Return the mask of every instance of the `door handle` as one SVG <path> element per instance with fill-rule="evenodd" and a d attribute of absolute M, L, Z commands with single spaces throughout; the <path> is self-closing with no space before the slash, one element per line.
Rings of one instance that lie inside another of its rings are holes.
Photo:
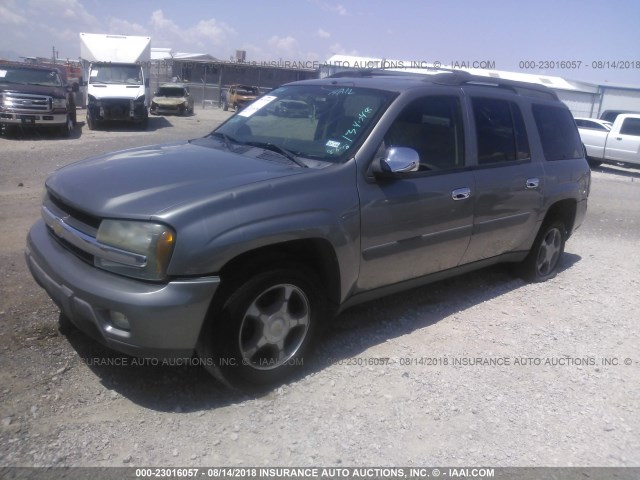
<path fill-rule="evenodd" d="M 459 200 L 463 200 L 469 198 L 471 194 L 471 189 L 467 187 L 462 188 L 456 189 L 452 191 L 452 198 L 457 201 Z"/>
<path fill-rule="evenodd" d="M 535 189 L 539 188 L 540 182 L 540 180 L 541 179 L 533 177 L 535 178 L 530 178 L 526 180 L 526 188 L 529 189 Z"/>

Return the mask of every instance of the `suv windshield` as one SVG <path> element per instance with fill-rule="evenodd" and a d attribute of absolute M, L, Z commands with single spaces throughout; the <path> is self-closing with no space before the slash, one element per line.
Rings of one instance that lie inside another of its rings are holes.
<path fill-rule="evenodd" d="M 318 85 L 294 85 L 281 87 L 260 98 L 231 118 L 212 133 L 224 136 L 229 141 L 245 144 L 261 144 L 286 150 L 295 156 L 332 162 L 342 161 L 364 139 L 394 95 L 392 92 L 364 88 Z"/>
<path fill-rule="evenodd" d="M 32 69 L 20 67 L 14 67 L 0 66 L 0 82 L 7 83 L 35 85 L 48 86 L 62 86 L 61 80 L 58 74 L 55 70 L 36 69 Z"/>
<path fill-rule="evenodd" d="M 178 87 L 160 87 L 155 95 L 162 97 L 182 97 L 186 96 L 184 88 Z"/>

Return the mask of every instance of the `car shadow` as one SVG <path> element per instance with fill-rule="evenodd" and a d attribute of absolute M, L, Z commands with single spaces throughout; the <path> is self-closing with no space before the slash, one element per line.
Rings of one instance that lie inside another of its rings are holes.
<path fill-rule="evenodd" d="M 2 137 L 8 139 L 19 141 L 42 141 L 47 140 L 66 141 L 80 138 L 82 134 L 81 122 L 78 122 L 68 137 L 63 136 L 56 127 L 32 127 L 24 128 L 18 127 L 10 133 L 3 132 Z"/>
<path fill-rule="evenodd" d="M 151 132 L 174 126 L 165 118 L 160 116 L 149 116 L 147 126 L 145 129 L 141 129 L 141 124 L 123 121 L 100 121 L 96 127 L 95 131 L 122 132 L 133 132 L 137 131 L 142 133 L 147 132 Z"/>
<path fill-rule="evenodd" d="M 597 167 L 592 167 L 592 171 L 613 174 L 621 177 L 636 178 L 640 179 L 640 171 L 636 168 L 640 168 L 640 166 L 634 168 L 630 166 L 616 165 L 617 166 L 603 164 Z"/>
<path fill-rule="evenodd" d="M 527 284 L 514 275 L 509 265 L 498 265 L 389 296 L 350 308 L 336 317 L 330 324 L 315 353 L 291 381 L 295 381 L 321 371 L 337 361 L 357 357 L 372 347 L 430 326 L 454 314 L 522 287 Z M 175 365 L 175 361 L 142 361 L 110 350 L 77 330 L 73 329 L 65 335 L 82 360 L 106 388 L 115 391 L 140 406 L 157 411 L 183 413 L 215 409 L 246 400 L 272 396 L 278 387 L 259 394 L 250 395 L 231 390 L 214 379 L 195 359 Z M 579 255 L 565 253 L 560 273 L 581 260 Z"/>

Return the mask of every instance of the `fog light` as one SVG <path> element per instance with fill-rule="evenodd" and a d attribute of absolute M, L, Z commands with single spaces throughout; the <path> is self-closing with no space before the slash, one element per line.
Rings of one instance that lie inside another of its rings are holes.
<path fill-rule="evenodd" d="M 110 318 L 111 322 L 116 328 L 124 330 L 130 330 L 130 324 L 128 318 L 123 313 L 115 311 L 110 311 Z"/>

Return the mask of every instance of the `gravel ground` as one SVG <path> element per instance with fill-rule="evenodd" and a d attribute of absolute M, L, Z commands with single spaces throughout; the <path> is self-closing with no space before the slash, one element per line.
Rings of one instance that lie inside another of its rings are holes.
<path fill-rule="evenodd" d="M 0 466 L 364 466 L 467 465 L 514 466 L 640 466 L 640 328 L 636 311 L 639 307 L 640 171 L 605 166 L 594 172 L 588 218 L 567 244 L 563 271 L 545 284 L 526 284 L 503 267 L 492 268 L 372 302 L 346 311 L 335 320 L 302 378 L 262 396 L 250 397 L 230 392 L 211 379 L 201 367 L 133 364 L 134 360 L 109 351 L 75 331 L 64 337 L 57 329 L 58 310 L 31 278 L 22 257 L 27 230 L 38 216 L 43 180 L 56 168 L 90 155 L 127 147 L 204 135 L 229 114 L 210 108 L 190 117 L 153 117 L 146 133 L 120 126 L 110 131 L 90 131 L 83 125 L 71 140 L 39 132 L 16 139 L 0 138 L 0 430 Z"/>

